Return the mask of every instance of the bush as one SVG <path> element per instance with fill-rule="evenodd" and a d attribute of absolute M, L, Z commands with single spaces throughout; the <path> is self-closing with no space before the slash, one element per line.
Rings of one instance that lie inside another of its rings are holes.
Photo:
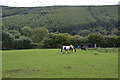
<path fill-rule="evenodd" d="M 2 32 L 2 49 L 11 49 L 11 44 L 14 39 L 14 38 L 13 35 L 12 37 L 10 33 L 3 31 Z"/>
<path fill-rule="evenodd" d="M 44 44 L 42 43 L 35 43 L 37 48 L 42 48 Z"/>
<path fill-rule="evenodd" d="M 116 35 L 112 36 L 105 36 L 106 47 L 117 47 L 118 45 L 118 40 L 119 42 L 118 37 L 119 36 L 114 36 Z"/>
<path fill-rule="evenodd" d="M 13 44 L 12 47 L 13 45 L 13 49 L 28 49 L 33 47 L 32 41 L 28 38 L 26 37 L 22 37 L 19 39 L 15 39 L 12 44 Z"/>
<path fill-rule="evenodd" d="M 99 47 L 103 44 L 105 43 L 104 37 L 102 35 L 98 34 L 91 34 L 87 36 L 88 42 L 89 43 L 94 44 L 92 45 L 96 44 L 100 46 Z"/>

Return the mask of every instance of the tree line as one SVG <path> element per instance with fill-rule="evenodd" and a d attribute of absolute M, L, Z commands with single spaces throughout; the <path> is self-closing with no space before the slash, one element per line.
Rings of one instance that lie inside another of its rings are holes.
<path fill-rule="evenodd" d="M 118 19 L 118 6 L 58 6 L 38 7 L 30 7 L 26 8 L 18 7 L 9 7 L 3 6 L 5 7 L 2 7 L 2 32 L 1 30 L 2 34 L 2 48 L 5 49 L 20 49 L 39 48 L 58 48 L 62 46 L 63 45 L 68 45 L 72 44 L 77 47 L 78 45 L 83 44 L 89 44 L 93 45 L 96 44 L 101 47 L 118 47 L 119 39 L 120 32 L 118 24 L 120 22 Z M 0 39 L 0 43 L 1 45 L 1 41 Z"/>
<path fill-rule="evenodd" d="M 30 27 L 26 26 L 22 28 L 22 33 L 19 32 L 15 30 L 7 30 L 7 29 L 3 27 L 2 34 L 2 49 L 23 49 L 40 48 L 59 48 L 63 45 L 69 45 L 71 44 L 75 46 L 76 47 L 81 44 L 88 44 L 88 43 L 92 45 L 96 44 L 100 47 L 119 47 L 119 45 L 118 44 L 120 43 L 119 39 L 120 41 L 120 36 L 114 35 L 107 35 L 109 36 L 98 34 L 100 33 L 92 34 L 88 34 L 87 36 L 83 37 L 79 35 L 71 35 L 68 33 L 61 33 L 57 32 L 53 33 L 50 33 L 49 30 L 43 27 L 36 28 L 32 29 Z"/>

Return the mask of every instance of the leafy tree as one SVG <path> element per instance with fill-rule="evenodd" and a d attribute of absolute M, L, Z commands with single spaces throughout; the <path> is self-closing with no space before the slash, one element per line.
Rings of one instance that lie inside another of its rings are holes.
<path fill-rule="evenodd" d="M 53 47 L 53 48 L 57 47 L 61 47 L 63 45 L 70 45 L 71 35 L 67 34 L 69 33 L 64 33 L 56 34 L 50 33 L 48 38 L 45 39 L 44 43 L 44 47 Z"/>
<path fill-rule="evenodd" d="M 78 35 L 75 35 L 71 37 L 71 44 L 77 47 L 79 45 L 82 43 L 82 38 L 84 38 Z"/>
<path fill-rule="evenodd" d="M 29 37 L 31 36 L 32 31 L 30 27 L 26 26 L 22 28 L 23 35 Z"/>
<path fill-rule="evenodd" d="M 13 35 L 14 37 L 18 39 L 18 37 L 19 39 L 21 35 L 18 31 L 14 30 L 9 30 L 9 33 Z"/>
<path fill-rule="evenodd" d="M 14 39 L 13 36 L 10 35 L 10 33 L 3 31 L 2 32 L 2 48 L 5 49 L 11 49 L 11 44 Z"/>
<path fill-rule="evenodd" d="M 89 30 L 79 30 L 78 35 L 86 37 L 84 36 L 86 36 L 91 33 Z"/>
<path fill-rule="evenodd" d="M 118 46 L 116 47 L 120 47 L 120 36 L 118 36 L 117 42 Z"/>
<path fill-rule="evenodd" d="M 98 34 L 91 34 L 87 36 L 88 42 L 92 44 L 98 44 L 99 46 L 103 44 L 104 44 L 105 40 L 104 42 L 104 37 L 102 35 Z"/>
<path fill-rule="evenodd" d="M 105 36 L 106 46 L 109 47 L 117 47 L 118 45 L 118 40 L 119 42 L 118 37 L 119 36 L 113 35 L 115 36 Z"/>
<path fill-rule="evenodd" d="M 46 28 L 42 27 L 38 28 L 36 28 L 32 30 L 31 40 L 35 43 L 40 43 L 46 36 L 47 38 L 48 32 L 48 30 Z"/>
<path fill-rule="evenodd" d="M 3 24 L 1 25 L 2 29 L 2 30 L 7 31 L 8 31 L 8 27 Z"/>
<path fill-rule="evenodd" d="M 71 35 L 67 33 L 60 33 L 58 37 L 59 40 L 57 41 L 62 45 L 69 45 L 70 43 Z"/>
<path fill-rule="evenodd" d="M 113 35 L 115 35 L 119 36 L 120 34 L 120 30 L 117 29 L 113 29 L 112 32 Z"/>
<path fill-rule="evenodd" d="M 28 37 L 21 36 L 20 39 L 15 39 L 12 43 L 13 48 L 16 49 L 28 49 L 33 47 L 32 42 Z"/>
<path fill-rule="evenodd" d="M 44 47 L 50 47 L 54 48 L 59 47 L 61 46 L 59 40 L 58 36 L 59 38 L 59 34 L 55 34 L 51 33 L 48 35 L 48 38 L 45 38 L 44 43 Z"/>

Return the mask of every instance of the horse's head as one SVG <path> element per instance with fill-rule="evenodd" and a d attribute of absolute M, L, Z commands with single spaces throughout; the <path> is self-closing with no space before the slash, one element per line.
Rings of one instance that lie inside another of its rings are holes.
<path fill-rule="evenodd" d="M 73 49 L 74 46 L 72 45 L 69 46 Z"/>
<path fill-rule="evenodd" d="M 76 48 L 72 45 L 70 45 L 71 48 L 75 50 L 75 54 L 76 52 Z"/>

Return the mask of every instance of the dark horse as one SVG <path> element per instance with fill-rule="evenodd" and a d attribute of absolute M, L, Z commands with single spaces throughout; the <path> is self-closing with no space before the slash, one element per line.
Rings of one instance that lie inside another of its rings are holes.
<path fill-rule="evenodd" d="M 80 50 L 86 50 L 86 47 L 84 46 L 80 48 L 82 49 Z"/>

